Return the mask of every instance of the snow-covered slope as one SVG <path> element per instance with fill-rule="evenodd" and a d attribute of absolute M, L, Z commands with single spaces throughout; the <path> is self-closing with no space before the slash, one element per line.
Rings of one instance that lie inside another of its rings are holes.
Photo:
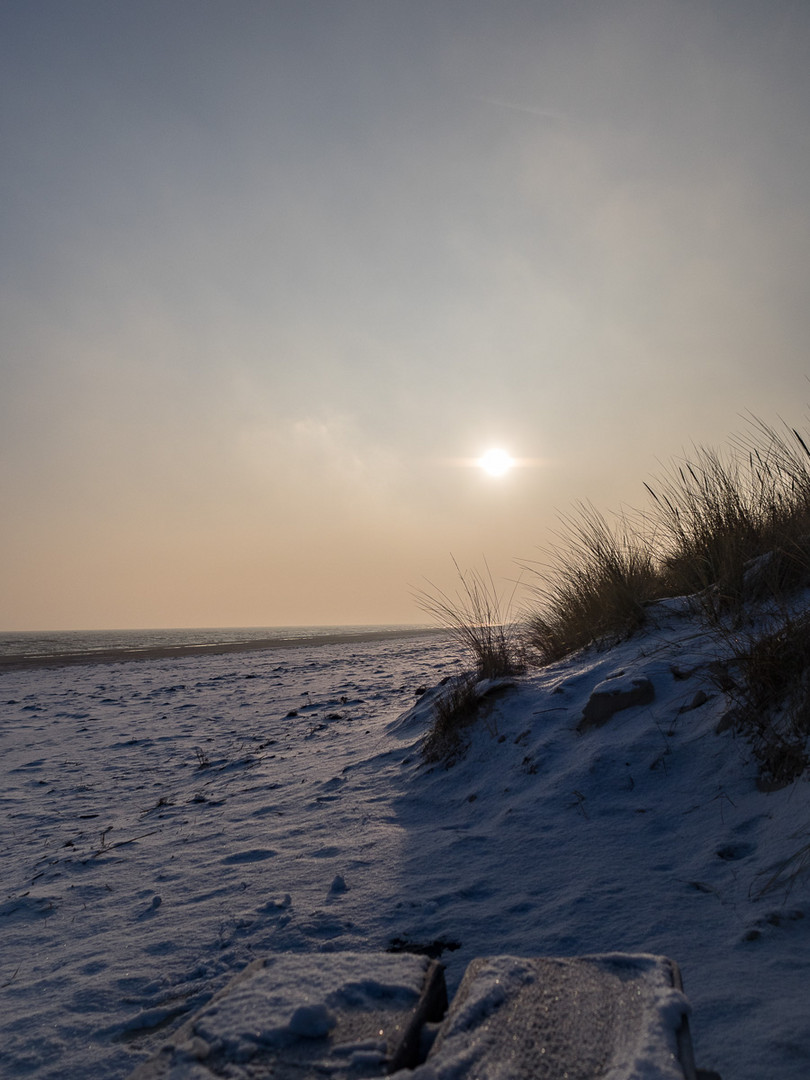
<path fill-rule="evenodd" d="M 679 962 L 694 1011 L 692 1031 L 698 1062 L 732 1080 L 810 1076 L 810 1033 L 806 994 L 810 942 L 809 879 L 772 880 L 781 863 L 810 840 L 810 787 L 803 781 L 769 795 L 757 790 L 755 765 L 743 740 L 714 731 L 727 706 L 706 675 L 715 647 L 697 625 L 668 605 L 651 631 L 608 651 L 593 650 L 523 678 L 491 700 L 452 766 L 424 764 L 418 752 L 435 694 L 414 694 L 458 669 L 452 644 L 425 639 L 4 674 L 0 679 L 3 853 L 0 911 L 0 1072 L 43 1078 L 123 1077 L 248 961 L 275 951 L 368 950 L 422 946 L 442 953 L 451 994 L 471 958 L 489 955 L 571 955 L 626 951 L 669 955 Z M 576 729 L 595 686 L 618 674 L 625 683 L 649 678 L 655 696 L 582 733 Z"/>

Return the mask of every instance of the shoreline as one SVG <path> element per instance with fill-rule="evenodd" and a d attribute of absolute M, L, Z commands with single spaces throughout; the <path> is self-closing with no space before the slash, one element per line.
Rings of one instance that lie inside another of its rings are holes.
<path fill-rule="evenodd" d="M 356 644 L 379 641 L 439 635 L 446 632 L 438 628 L 424 628 L 381 630 L 339 634 L 323 634 L 309 639 L 295 638 L 270 638 L 236 642 L 180 645 L 176 646 L 118 647 L 93 651 L 68 652 L 37 655 L 11 654 L 0 657 L 0 673 L 24 670 L 178 658 L 203 655 L 223 655 L 231 653 L 309 648 L 341 644 Z"/>

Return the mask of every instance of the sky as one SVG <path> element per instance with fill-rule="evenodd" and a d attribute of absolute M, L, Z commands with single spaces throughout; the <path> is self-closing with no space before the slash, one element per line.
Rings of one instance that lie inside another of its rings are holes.
<path fill-rule="evenodd" d="M 693 445 L 724 445 L 747 411 L 805 428 L 810 398 L 810 4 L 782 0 L 137 0 L 0 0 L 0 630 L 424 623 L 413 589 L 455 587 L 454 559 L 464 568 L 488 566 L 508 594 L 521 562 L 543 558 L 560 518 L 581 500 L 607 511 L 644 504 L 644 482 Z M 507 450 L 517 466 L 496 478 L 474 464 L 492 446 Z"/>

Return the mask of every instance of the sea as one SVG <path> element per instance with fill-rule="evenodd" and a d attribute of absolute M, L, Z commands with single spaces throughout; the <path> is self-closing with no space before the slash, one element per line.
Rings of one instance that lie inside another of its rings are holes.
<path fill-rule="evenodd" d="M 52 667 L 73 664 L 100 663 L 196 654 L 211 654 L 268 649 L 283 649 L 355 642 L 366 642 L 441 633 L 437 628 L 424 625 L 396 624 L 390 625 L 298 626 L 265 627 L 33 632 L 0 632 L 0 671 L 39 667 Z"/>

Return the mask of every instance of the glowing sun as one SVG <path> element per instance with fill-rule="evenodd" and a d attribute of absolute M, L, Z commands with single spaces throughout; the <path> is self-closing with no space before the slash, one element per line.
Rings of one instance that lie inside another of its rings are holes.
<path fill-rule="evenodd" d="M 495 477 L 499 477 L 504 475 L 514 466 L 515 462 L 505 450 L 497 448 L 493 448 L 484 453 L 477 463 L 487 474 Z"/>

